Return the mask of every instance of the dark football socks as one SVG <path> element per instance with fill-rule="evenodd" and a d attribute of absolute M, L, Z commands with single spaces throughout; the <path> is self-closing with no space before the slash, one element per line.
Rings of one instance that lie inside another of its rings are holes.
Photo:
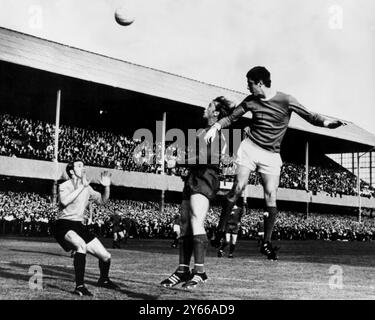
<path fill-rule="evenodd" d="M 224 250 L 224 249 L 227 245 L 228 244 L 226 240 L 224 241 L 223 241 L 219 249 L 220 250 Z"/>
<path fill-rule="evenodd" d="M 235 249 L 235 244 L 231 244 L 229 248 L 229 253 L 232 254 L 233 254 L 233 253 Z"/>
<path fill-rule="evenodd" d="M 236 200 L 235 202 L 229 201 L 226 197 L 225 199 L 222 208 L 218 226 L 218 232 L 219 232 L 223 233 L 227 221 L 233 208 L 236 203 Z"/>
<path fill-rule="evenodd" d="M 271 242 L 273 228 L 277 217 L 277 214 L 278 212 L 276 207 L 266 207 L 266 212 L 268 212 L 268 217 L 264 216 L 264 241 L 267 242 Z"/>
<path fill-rule="evenodd" d="M 76 252 L 74 256 L 74 260 L 73 265 L 74 263 L 75 274 L 76 286 L 79 286 L 84 284 L 84 279 L 86 260 L 86 254 L 78 252 Z"/>
<path fill-rule="evenodd" d="M 107 280 L 109 276 L 109 272 L 111 261 L 111 259 L 107 260 L 108 261 L 103 261 L 99 259 L 100 278 L 100 279 Z"/>
<path fill-rule="evenodd" d="M 190 262 L 194 247 L 193 236 L 191 235 L 185 235 L 187 236 L 183 236 L 178 239 L 179 243 L 179 266 L 178 270 L 181 271 L 185 272 L 189 270 L 189 268 Z"/>
<path fill-rule="evenodd" d="M 197 235 L 194 235 L 193 239 L 194 245 L 194 270 L 199 273 L 203 273 L 204 271 L 204 261 L 208 242 L 207 235 L 205 234 L 201 234 Z"/>

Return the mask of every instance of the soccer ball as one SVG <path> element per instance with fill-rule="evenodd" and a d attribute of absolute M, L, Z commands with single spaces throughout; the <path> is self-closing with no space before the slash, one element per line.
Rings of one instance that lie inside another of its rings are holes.
<path fill-rule="evenodd" d="M 116 22 L 122 26 L 127 26 L 131 25 L 134 21 L 135 20 L 129 13 L 129 12 L 128 8 L 124 7 L 120 7 L 115 10 L 115 14 L 114 14 Z"/>

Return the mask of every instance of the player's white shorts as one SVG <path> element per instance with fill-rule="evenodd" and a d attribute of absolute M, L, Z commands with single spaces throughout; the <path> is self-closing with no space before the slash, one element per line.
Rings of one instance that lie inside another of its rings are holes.
<path fill-rule="evenodd" d="M 280 175 L 281 165 L 282 167 L 282 161 L 279 153 L 274 153 L 264 149 L 254 143 L 248 138 L 245 138 L 241 143 L 237 152 L 237 164 L 248 168 L 252 171 L 258 170 L 258 172 L 266 174 L 275 175 Z"/>
<path fill-rule="evenodd" d="M 180 225 L 174 224 L 173 227 L 173 231 L 177 233 L 180 233 Z"/>

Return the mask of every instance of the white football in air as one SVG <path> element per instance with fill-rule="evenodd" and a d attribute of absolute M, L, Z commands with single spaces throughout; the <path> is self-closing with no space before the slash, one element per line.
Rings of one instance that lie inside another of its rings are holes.
<path fill-rule="evenodd" d="M 135 20 L 129 11 L 130 10 L 126 7 L 120 7 L 115 10 L 115 19 L 117 23 L 123 26 L 127 26 L 132 24 L 134 21 Z"/>

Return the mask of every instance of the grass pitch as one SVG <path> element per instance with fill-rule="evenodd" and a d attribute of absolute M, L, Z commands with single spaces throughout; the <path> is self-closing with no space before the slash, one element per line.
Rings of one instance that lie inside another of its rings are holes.
<path fill-rule="evenodd" d="M 170 289 L 161 287 L 159 283 L 173 272 L 177 266 L 178 258 L 178 249 L 170 248 L 171 240 L 148 240 L 130 239 L 122 249 L 111 249 L 111 239 L 101 239 L 112 255 L 111 277 L 122 289 L 117 291 L 95 287 L 99 274 L 97 259 L 88 255 L 86 266 L 86 285 L 94 295 L 93 299 L 74 296 L 71 292 L 74 288 L 74 271 L 70 254 L 63 251 L 53 239 L 45 238 L 2 237 L 0 241 L 0 299 L 5 300 L 29 299 L 34 300 L 86 300 L 213 300 L 294 299 L 375 299 L 375 242 L 288 241 L 275 241 L 274 244 L 281 247 L 278 261 L 270 261 L 260 254 L 257 242 L 243 240 L 238 243 L 234 259 L 216 257 L 216 250 L 209 246 L 206 261 L 206 271 L 209 278 L 205 284 L 190 291 L 183 290 L 180 286 Z M 30 290 L 29 281 L 33 274 L 30 270 L 30 266 L 41 266 L 43 274 L 43 290 Z"/>

